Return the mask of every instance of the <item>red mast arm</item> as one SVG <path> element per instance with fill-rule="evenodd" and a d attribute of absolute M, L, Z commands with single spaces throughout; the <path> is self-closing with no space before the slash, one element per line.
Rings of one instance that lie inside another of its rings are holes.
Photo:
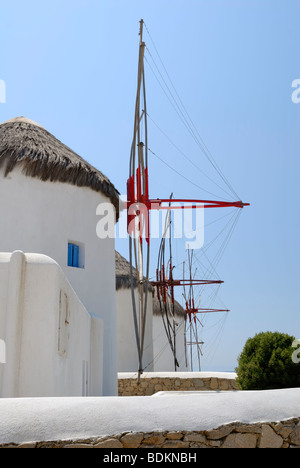
<path fill-rule="evenodd" d="M 142 203 L 146 206 L 148 210 L 153 209 L 170 209 L 193 208 L 215 208 L 230 207 L 243 208 L 244 206 L 248 206 L 251 204 L 240 201 L 229 202 L 213 200 L 195 199 L 159 199 L 161 198 L 153 199 L 149 199 L 149 191 L 148 168 L 145 168 L 145 185 L 144 190 L 142 190 L 141 175 L 141 169 L 139 165 L 136 172 L 136 179 L 137 191 L 135 194 L 135 181 L 133 176 L 128 179 L 127 186 L 127 209 L 131 205 L 137 203 Z M 177 207 L 171 206 L 172 203 L 188 203 L 192 204 L 191 206 Z M 160 206 L 166 202 L 169 206 L 165 207 Z M 195 204 L 199 204 L 199 206 L 195 206 Z"/>
<path fill-rule="evenodd" d="M 180 280 L 182 279 L 176 280 L 172 280 L 164 279 L 166 280 L 158 281 L 151 281 L 152 286 L 164 286 L 168 287 L 177 286 L 186 286 L 197 285 L 216 284 L 221 284 L 224 282 L 220 280 Z"/>
<path fill-rule="evenodd" d="M 191 310 L 195 313 L 201 313 L 205 314 L 203 313 L 220 312 L 230 312 L 230 310 L 226 309 L 213 309 L 199 308 L 195 308 L 197 309 L 193 309 Z"/>
<path fill-rule="evenodd" d="M 147 205 L 155 204 L 159 204 L 160 209 L 166 209 L 166 208 L 170 209 L 183 208 L 181 207 L 161 207 L 161 204 L 166 203 L 195 203 L 202 204 L 198 207 L 208 208 L 219 207 L 233 207 L 242 208 L 251 204 L 247 203 L 244 203 L 241 201 L 230 202 L 210 200 L 188 199 L 148 199 Z M 191 205 L 193 206 L 183 207 L 184 208 L 195 208 L 195 205 Z"/>

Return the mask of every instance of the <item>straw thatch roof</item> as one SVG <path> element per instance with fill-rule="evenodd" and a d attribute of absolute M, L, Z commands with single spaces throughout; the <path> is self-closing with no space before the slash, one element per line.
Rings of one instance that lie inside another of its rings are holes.
<path fill-rule="evenodd" d="M 123 289 L 127 289 L 131 288 L 130 262 L 125 259 L 119 252 L 115 251 L 115 259 L 116 281 L 116 290 Z M 133 267 L 133 282 L 135 288 L 137 284 L 137 270 Z M 152 287 L 149 283 L 148 289 L 152 292 Z"/>
<path fill-rule="evenodd" d="M 116 280 L 116 290 L 125 289 L 130 289 L 131 287 L 130 264 L 119 252 L 115 251 L 115 258 Z M 150 292 L 152 292 L 153 300 L 153 315 L 157 316 L 161 315 L 160 304 L 155 291 L 155 290 L 150 283 L 148 287 Z M 182 318 L 185 316 L 185 312 L 182 306 L 175 300 L 175 306 L 174 311 L 176 316 Z M 137 272 L 135 268 L 133 268 L 133 276 L 134 286 L 137 287 Z M 165 313 L 164 309 L 162 313 Z"/>
<path fill-rule="evenodd" d="M 19 117 L 0 124 L 0 168 L 4 168 L 5 177 L 17 166 L 22 167 L 23 173 L 27 176 L 38 178 L 43 181 L 60 182 L 74 185 L 80 187 L 87 187 L 97 192 L 101 192 L 108 197 L 116 208 L 116 217 L 119 218 L 119 193 L 107 177 L 98 170 L 92 166 L 72 150 L 56 138 L 39 124 L 23 117 Z"/>
<path fill-rule="evenodd" d="M 157 316 L 161 316 L 161 311 L 165 316 L 165 309 L 162 305 L 162 310 L 161 309 L 161 304 L 157 297 L 156 291 L 154 291 L 153 298 L 153 315 Z M 174 312 L 175 316 L 180 318 L 184 318 L 186 313 L 184 309 L 175 299 L 174 304 Z"/>

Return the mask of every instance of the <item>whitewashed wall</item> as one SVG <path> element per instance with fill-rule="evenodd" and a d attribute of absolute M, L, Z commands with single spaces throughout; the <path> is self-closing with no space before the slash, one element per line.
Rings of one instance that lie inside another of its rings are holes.
<path fill-rule="evenodd" d="M 101 395 L 103 375 L 102 368 L 103 324 L 100 318 L 91 317 L 75 293 L 58 264 L 47 256 L 35 254 L 25 254 L 19 250 L 11 254 L 0 254 L 0 338 L 6 342 L 6 363 L 0 365 L 0 396 L 5 398 L 24 397 L 44 397 Z"/>
<path fill-rule="evenodd" d="M 171 372 L 175 371 L 174 358 L 167 337 L 161 316 L 157 315 L 153 315 L 153 351 L 155 359 L 154 362 L 154 372 Z M 184 336 L 185 325 L 183 317 L 176 317 L 178 325 L 176 328 L 176 353 L 180 368 L 176 368 L 177 371 L 186 371 L 190 369 L 186 365 L 185 353 Z"/>
<path fill-rule="evenodd" d="M 117 325 L 117 340 L 118 362 L 118 372 L 136 372 L 138 369 L 138 357 L 132 307 L 132 302 L 131 289 L 118 289 L 116 293 Z M 153 316 L 152 293 L 149 293 L 147 300 L 146 326 L 145 335 L 145 344 L 143 358 L 143 367 L 147 366 L 146 371 L 148 372 L 153 370 L 153 341 L 152 332 L 153 322 L 152 324 Z M 135 290 L 136 303 L 138 304 L 138 294 Z"/>
<path fill-rule="evenodd" d="M 102 319 L 104 339 L 103 372 L 104 379 L 103 390 L 103 395 L 117 395 L 116 317 L 115 290 L 115 255 L 114 238 L 99 239 L 96 234 L 96 226 L 99 219 L 96 214 L 96 210 L 99 203 L 106 203 L 110 200 L 103 195 L 88 188 L 83 188 L 57 182 L 43 182 L 38 179 L 24 176 L 19 169 L 15 169 L 6 179 L 0 169 L 0 219 L 1 223 L 0 238 L 0 252 L 12 252 L 16 250 L 47 255 L 58 263 L 78 296 L 89 313 Z M 85 255 L 84 269 L 73 268 L 67 266 L 67 248 L 69 240 L 83 244 Z"/>

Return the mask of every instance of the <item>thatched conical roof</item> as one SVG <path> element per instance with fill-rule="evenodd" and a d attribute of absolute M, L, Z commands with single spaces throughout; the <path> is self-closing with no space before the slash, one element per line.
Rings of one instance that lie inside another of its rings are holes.
<path fill-rule="evenodd" d="M 127 289 L 131 288 L 130 264 L 119 252 L 115 251 L 115 258 L 116 280 L 116 290 L 123 289 Z M 155 291 L 155 288 L 152 287 L 151 283 L 149 283 L 149 291 L 152 291 L 153 295 L 153 315 L 161 315 L 160 304 Z M 174 309 L 175 315 L 179 317 L 185 317 L 185 312 L 182 306 L 175 300 Z M 135 268 L 133 268 L 133 275 L 134 287 L 138 286 L 137 285 L 137 272 Z M 164 310 L 161 312 L 165 313 Z"/>
<path fill-rule="evenodd" d="M 158 316 L 160 316 L 162 312 L 163 314 L 164 316 L 165 314 L 165 310 L 162 302 L 160 302 L 157 296 L 156 290 L 155 289 L 153 296 L 153 315 Z M 183 307 L 175 300 L 174 303 L 174 313 L 176 317 L 184 318 L 186 313 Z M 170 300 L 171 302 L 171 298 L 169 298 Z"/>
<path fill-rule="evenodd" d="M 127 289 L 131 288 L 130 262 L 123 257 L 119 252 L 115 251 L 115 259 L 116 281 L 116 290 L 123 289 Z M 133 267 L 133 283 L 135 288 L 138 285 L 137 280 L 138 275 L 137 274 L 137 270 Z M 149 290 L 152 291 L 152 287 L 149 283 Z"/>
<path fill-rule="evenodd" d="M 38 178 L 43 181 L 47 181 L 67 183 L 80 187 L 87 187 L 97 192 L 101 192 L 108 197 L 116 208 L 116 215 L 118 220 L 119 214 L 119 193 L 107 177 L 60 141 L 40 125 L 33 121 L 23 117 L 19 117 L 0 124 L 0 168 L 3 168 L 6 177 L 16 166 L 22 167 L 23 173 L 27 176 Z"/>

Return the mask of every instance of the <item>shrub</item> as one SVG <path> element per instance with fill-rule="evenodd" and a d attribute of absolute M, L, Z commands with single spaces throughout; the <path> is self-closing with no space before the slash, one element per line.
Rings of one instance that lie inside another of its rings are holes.
<path fill-rule="evenodd" d="M 300 387 L 300 364 L 295 364 L 292 359 L 293 349 L 292 344 L 295 338 L 286 334 L 275 332 L 262 332 L 247 340 L 243 350 L 238 359 L 238 366 L 236 369 L 238 386 L 243 390 L 256 390 L 285 388 Z"/>

